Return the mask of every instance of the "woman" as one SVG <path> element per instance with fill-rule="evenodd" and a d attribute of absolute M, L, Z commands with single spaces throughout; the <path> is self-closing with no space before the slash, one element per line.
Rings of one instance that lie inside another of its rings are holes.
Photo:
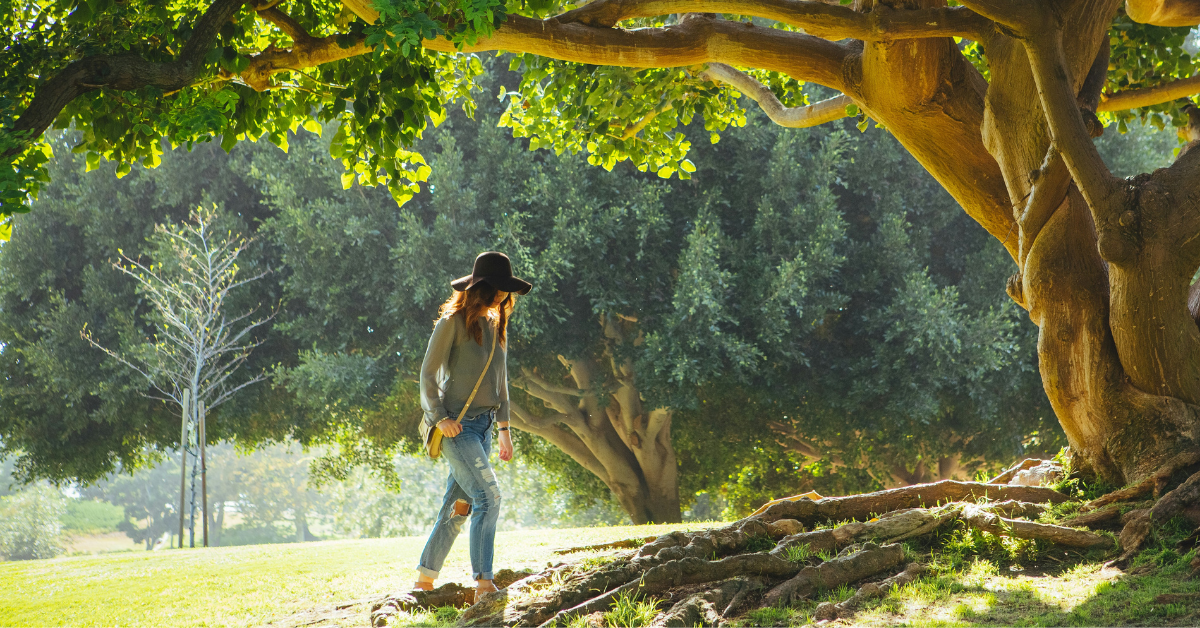
<path fill-rule="evenodd" d="M 423 420 L 442 431 L 442 451 L 451 466 L 444 502 L 421 557 L 415 589 L 430 590 L 467 516 L 471 515 L 469 551 L 478 597 L 495 590 L 492 567 L 495 532 L 501 498 L 496 476 L 489 463 L 492 424 L 497 424 L 501 460 L 510 461 L 514 453 L 509 430 L 509 411 L 506 360 L 506 325 L 514 305 L 513 293 L 524 295 L 531 289 L 531 284 L 513 276 L 509 257 L 497 252 L 484 252 L 475 259 L 472 274 L 451 282 L 455 292 L 441 307 L 421 369 L 420 379 Z M 457 419 L 470 398 L 470 402 L 460 424 Z"/>

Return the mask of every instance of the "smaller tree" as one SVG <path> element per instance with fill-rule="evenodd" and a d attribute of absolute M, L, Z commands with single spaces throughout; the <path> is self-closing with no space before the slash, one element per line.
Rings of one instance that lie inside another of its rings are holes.
<path fill-rule="evenodd" d="M 63 526 L 61 520 L 66 511 L 64 498 L 56 489 L 44 485 L 36 485 L 10 496 L 0 498 L 0 557 L 10 560 L 43 559 L 56 557 L 63 552 L 62 539 Z"/>
<path fill-rule="evenodd" d="M 119 473 L 82 490 L 83 497 L 97 498 L 123 508 L 125 519 L 118 524 L 118 529 L 126 534 L 132 541 L 143 543 L 147 551 L 153 549 L 156 540 L 169 532 L 174 532 L 172 524 L 177 510 L 173 502 L 175 495 L 175 479 L 179 474 L 178 466 L 169 461 L 152 468 L 140 469 L 134 473 Z"/>
<path fill-rule="evenodd" d="M 252 333 L 269 322 L 275 314 L 256 317 L 259 305 L 230 317 L 225 307 L 232 291 L 264 277 L 267 270 L 243 277 L 237 260 L 251 242 L 228 229 L 222 234 L 215 206 L 210 209 L 200 208 L 191 214 L 191 222 L 175 227 L 158 226 L 152 239 L 150 260 L 144 261 L 128 257 L 118 250 L 124 263 L 116 262 L 113 267 L 136 280 L 139 292 L 153 308 L 149 319 L 155 329 L 154 338 L 127 344 L 133 349 L 120 352 L 103 346 L 84 328 L 80 334 L 91 344 L 142 375 L 159 396 L 155 398 L 178 405 L 182 418 L 181 451 L 180 535 L 182 539 L 188 452 L 193 454 L 189 535 L 189 545 L 194 546 L 197 473 L 201 475 L 202 493 L 204 488 L 206 430 L 205 415 L 244 388 L 266 378 L 263 372 L 238 382 L 234 376 L 260 341 Z M 207 518 L 204 514 L 204 546 L 208 545 Z M 208 513 L 206 494 L 201 512 Z M 195 459 L 199 449 L 199 466 Z"/>

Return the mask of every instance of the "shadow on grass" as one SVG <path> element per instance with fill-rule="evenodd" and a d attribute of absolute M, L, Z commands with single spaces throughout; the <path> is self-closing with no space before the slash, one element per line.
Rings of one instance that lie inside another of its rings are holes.
<path fill-rule="evenodd" d="M 1181 555 L 1173 551 L 1147 551 L 1121 576 L 1095 584 L 1089 576 L 1097 571 L 1085 563 L 1037 572 L 1047 580 L 1027 579 L 998 587 L 995 578 L 986 587 L 981 580 L 971 585 L 962 581 L 973 579 L 968 575 L 930 577 L 894 593 L 864 609 L 860 619 L 873 615 L 889 624 L 918 627 L 954 626 L 1184 626 L 1200 624 L 1200 580 L 1194 577 L 1190 563 L 1196 557 L 1196 550 Z M 1039 590 L 1038 585 L 1070 588 L 1072 582 L 1078 583 L 1083 601 L 1065 610 L 1045 591 Z M 847 617 L 848 623 L 855 624 L 855 617 Z"/>

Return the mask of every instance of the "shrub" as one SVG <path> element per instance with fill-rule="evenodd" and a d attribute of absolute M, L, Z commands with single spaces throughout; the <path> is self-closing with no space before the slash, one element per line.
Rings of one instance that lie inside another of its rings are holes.
<path fill-rule="evenodd" d="M 124 508 L 106 502 L 87 500 L 71 500 L 66 503 L 65 514 L 62 518 L 63 525 L 65 530 L 72 533 L 105 533 L 118 531 L 118 526 L 125 518 Z"/>
<path fill-rule="evenodd" d="M 9 560 L 20 560 L 52 558 L 63 553 L 64 549 L 62 544 L 63 526 L 61 519 L 66 512 L 65 499 L 57 490 L 47 486 L 34 486 L 11 496 L 0 498 L 0 555 Z"/>

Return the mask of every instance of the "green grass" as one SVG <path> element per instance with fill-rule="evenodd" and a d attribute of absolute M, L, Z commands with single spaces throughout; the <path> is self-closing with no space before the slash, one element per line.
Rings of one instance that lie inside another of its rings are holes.
<path fill-rule="evenodd" d="M 924 577 L 865 604 L 851 621 L 856 626 L 1170 626 L 1196 625 L 1200 612 L 1200 582 L 1190 577 L 1190 562 L 1196 553 L 1192 551 L 1163 560 L 1162 552 L 1150 550 L 1142 553 L 1127 572 L 1103 568 L 1103 563 L 1085 560 L 1076 564 L 1033 575 L 998 569 L 994 563 L 980 558 L 961 570 Z M 1164 603 L 1155 602 L 1156 597 L 1172 593 L 1180 598 Z"/>
<path fill-rule="evenodd" d="M 811 550 L 809 544 L 805 543 L 787 546 L 784 552 L 785 558 L 791 562 L 802 562 L 815 555 Z"/>
<path fill-rule="evenodd" d="M 117 525 L 125 519 L 123 508 L 108 503 L 88 500 L 69 500 L 66 505 L 66 513 L 61 519 L 65 531 L 73 534 L 100 533 L 117 531 Z"/>
<path fill-rule="evenodd" d="M 629 628 L 645 626 L 651 622 L 658 611 L 656 602 L 651 599 L 643 599 L 638 595 L 626 591 L 616 597 L 612 608 L 603 614 L 604 624 L 614 628 Z"/>
<path fill-rule="evenodd" d="M 425 542 L 425 537 L 399 538 L 213 548 L 205 550 L 170 550 L 0 563 L 0 626 L 259 626 L 300 612 L 384 594 L 407 587 L 416 577 L 415 566 Z M 563 547 L 605 543 L 637 536 L 654 536 L 672 530 L 705 528 L 712 523 L 502 532 L 497 535 L 495 568 L 540 569 L 563 560 L 552 551 Z M 465 534 L 448 557 L 441 581 L 470 582 L 470 568 Z M 436 613 L 410 617 L 405 621 L 425 625 L 441 621 Z"/>

